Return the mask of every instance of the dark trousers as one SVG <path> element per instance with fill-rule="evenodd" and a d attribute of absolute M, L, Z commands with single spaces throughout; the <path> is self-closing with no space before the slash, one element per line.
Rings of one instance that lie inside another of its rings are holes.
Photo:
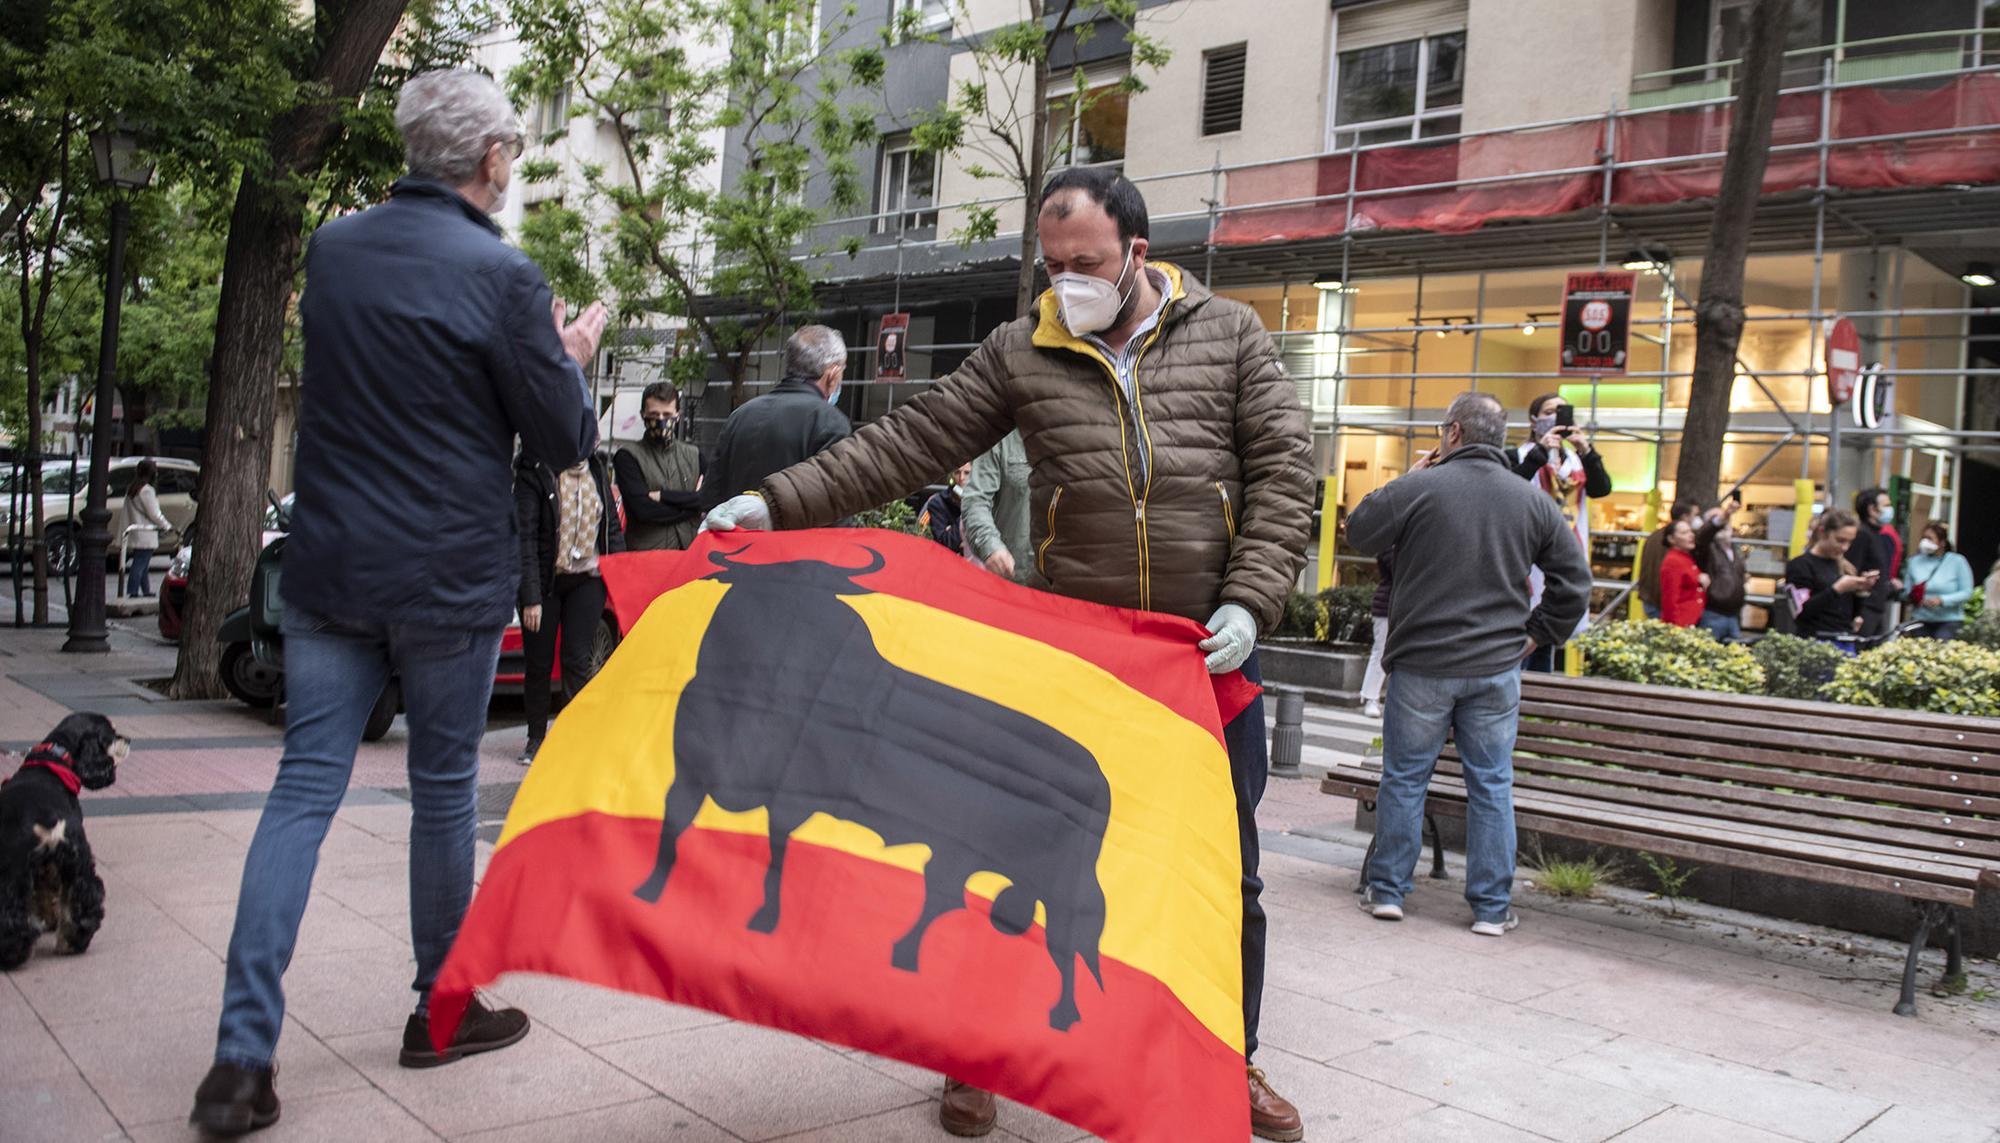
<path fill-rule="evenodd" d="M 1863 623 L 1857 634 L 1865 638 L 1875 638 L 1885 635 L 1890 630 L 1889 618 L 1886 606 L 1881 609 L 1872 609 L 1864 606 L 1862 613 Z"/>
<path fill-rule="evenodd" d="M 1539 646 L 1525 658 L 1522 669 L 1531 672 L 1554 674 L 1558 672 L 1560 660 L 1565 645 Z"/>
<path fill-rule="evenodd" d="M 592 652 L 595 635 L 607 600 L 603 580 L 595 575 L 557 574 L 542 601 L 543 614 L 538 632 L 523 630 L 524 678 L 523 700 L 530 742 L 539 742 L 546 734 L 552 701 L 551 670 L 555 662 L 559 633 L 562 681 L 566 702 L 587 684 L 593 671 Z"/>
<path fill-rule="evenodd" d="M 1242 873 L 1243 918 L 1242 945 L 1243 994 L 1246 1061 L 1256 1050 L 1265 968 L 1266 922 L 1260 899 L 1263 884 L 1258 873 L 1260 853 L 1256 809 L 1265 790 L 1269 768 L 1264 701 L 1261 696 L 1225 727 L 1224 733 L 1236 798 Z M 1241 668 L 1247 680 L 1262 683 L 1255 651 Z"/>

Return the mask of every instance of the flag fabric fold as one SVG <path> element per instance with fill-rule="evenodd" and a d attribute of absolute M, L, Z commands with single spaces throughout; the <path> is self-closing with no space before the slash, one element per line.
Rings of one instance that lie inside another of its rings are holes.
<path fill-rule="evenodd" d="M 1223 724 L 1257 693 L 1237 675 L 1213 680 L 1202 668 L 1199 624 L 1042 594 L 984 573 L 931 542 L 882 531 L 705 534 L 689 552 L 608 556 L 601 567 L 626 637 L 603 670 L 555 722 L 513 804 L 502 837 L 431 998 L 433 1041 L 449 1043 L 473 990 L 516 970 L 551 974 L 686 1004 L 907 1061 L 997 1091 L 1111 1140 L 1242 1140 L 1249 1131 L 1242 1049 L 1241 872 Z"/>

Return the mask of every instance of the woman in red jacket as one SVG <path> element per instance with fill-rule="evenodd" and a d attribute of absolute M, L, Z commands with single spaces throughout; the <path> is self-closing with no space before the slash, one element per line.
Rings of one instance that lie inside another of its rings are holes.
<path fill-rule="evenodd" d="M 1696 538 L 1692 525 L 1683 519 L 1675 523 L 1668 534 L 1669 549 L 1663 561 L 1661 572 L 1661 620 L 1671 624 L 1684 627 L 1696 626 L 1704 610 L 1709 576 L 1699 570 L 1692 556 Z"/>

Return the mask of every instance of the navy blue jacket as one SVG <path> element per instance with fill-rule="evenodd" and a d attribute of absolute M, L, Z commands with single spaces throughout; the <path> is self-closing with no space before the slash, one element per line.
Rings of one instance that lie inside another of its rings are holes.
<path fill-rule="evenodd" d="M 480 628 L 504 626 L 513 615 L 521 562 L 511 489 L 515 437 L 527 455 L 562 470 L 591 454 L 598 434 L 582 370 L 568 357 L 551 319 L 552 296 L 543 276 L 526 255 L 506 243 L 493 220 L 443 184 L 412 177 L 396 182 L 389 202 L 319 227 L 308 247 L 303 301 L 304 361 L 292 525 L 281 592 L 287 603 L 346 621 Z"/>

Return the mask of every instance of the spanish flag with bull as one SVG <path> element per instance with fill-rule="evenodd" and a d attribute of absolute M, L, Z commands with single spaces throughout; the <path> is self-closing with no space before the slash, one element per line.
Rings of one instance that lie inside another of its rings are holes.
<path fill-rule="evenodd" d="M 1195 645 L 1206 633 L 1192 621 L 1045 595 L 981 572 L 927 541 L 880 531 L 706 534 L 690 551 L 609 557 L 602 569 L 627 635 L 608 663 L 557 722 L 516 797 L 492 861 L 432 996 L 432 1037 L 448 1043 L 473 990 L 509 972 L 539 972 L 661 998 L 899 1059 L 993 1089 L 1111 1140 L 1240 1140 L 1248 1135 L 1242 1004 L 1240 862 L 1223 726 L 1255 693 L 1240 675 L 1210 676 Z"/>

